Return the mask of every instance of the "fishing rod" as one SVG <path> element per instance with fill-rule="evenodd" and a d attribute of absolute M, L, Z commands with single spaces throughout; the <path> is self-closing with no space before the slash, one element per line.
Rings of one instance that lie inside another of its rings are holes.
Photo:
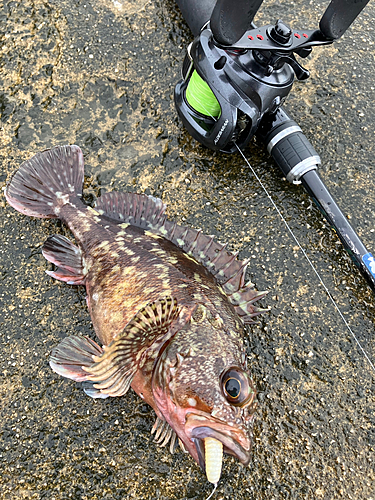
<path fill-rule="evenodd" d="M 340 209 L 320 177 L 317 169 L 322 160 L 298 125 L 283 108 L 283 104 L 290 91 L 295 80 L 306 80 L 310 74 L 295 57 L 306 58 L 314 46 L 331 44 L 343 35 L 370 0 L 332 0 L 324 13 L 316 30 L 293 30 L 280 19 L 273 25 L 256 27 L 252 20 L 264 0 L 176 0 L 181 11 L 195 38 L 188 48 L 182 67 L 182 78 L 175 87 L 175 103 L 180 118 L 191 135 L 198 141 L 212 150 L 230 153 L 243 150 L 254 135 L 261 140 L 288 181 L 297 184 L 302 184 L 330 225 L 334 229 L 346 250 L 375 294 L 375 259 L 363 243 Z"/>

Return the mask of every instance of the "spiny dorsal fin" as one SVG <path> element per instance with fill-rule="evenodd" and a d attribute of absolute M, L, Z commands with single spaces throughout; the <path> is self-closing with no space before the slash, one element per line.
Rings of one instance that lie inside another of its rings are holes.
<path fill-rule="evenodd" d="M 165 213 L 166 207 L 160 199 L 144 195 L 129 193 L 110 192 L 105 194 L 97 200 L 96 205 L 100 213 L 119 222 L 127 222 L 142 228 L 155 232 L 172 242 L 207 268 L 215 277 L 232 303 L 244 323 L 253 323 L 252 318 L 267 310 L 255 307 L 252 303 L 263 297 L 267 292 L 258 293 L 251 283 L 245 285 L 245 279 L 246 271 L 249 260 L 238 261 L 236 254 L 227 250 L 226 245 L 215 241 L 213 236 L 203 235 L 201 231 L 180 225 L 167 219 Z"/>
<path fill-rule="evenodd" d="M 104 352 L 99 356 L 93 356 L 94 364 L 83 368 L 87 373 L 86 380 L 94 382 L 94 388 L 105 394 L 113 397 L 125 394 L 129 388 L 136 371 L 142 367 L 147 359 L 156 358 L 161 346 L 177 332 L 172 327 L 172 323 L 178 318 L 180 311 L 174 298 L 168 297 L 152 303 L 140 310 L 128 324 L 120 335 L 107 346 L 104 346 Z"/>
<path fill-rule="evenodd" d="M 261 299 L 268 294 L 268 291 L 263 291 L 259 292 L 252 287 L 252 283 L 247 286 L 228 296 L 229 299 L 237 313 L 245 324 L 249 324 L 254 323 L 253 318 L 265 312 L 269 311 L 269 308 L 265 309 L 259 308 L 253 303 Z"/>

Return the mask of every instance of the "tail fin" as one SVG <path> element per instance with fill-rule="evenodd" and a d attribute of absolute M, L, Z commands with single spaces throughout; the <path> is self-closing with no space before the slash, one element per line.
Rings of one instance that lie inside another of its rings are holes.
<path fill-rule="evenodd" d="M 20 167 L 12 176 L 5 190 L 6 199 L 10 205 L 23 214 L 41 218 L 56 218 L 62 205 L 66 203 L 71 195 L 82 197 L 82 189 L 84 177 L 84 161 L 82 151 L 78 146 L 60 146 L 38 153 L 30 159 L 23 163 Z"/>

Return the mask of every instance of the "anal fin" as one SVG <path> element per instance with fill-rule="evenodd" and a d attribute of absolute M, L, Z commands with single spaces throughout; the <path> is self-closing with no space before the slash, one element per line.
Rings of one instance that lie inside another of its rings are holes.
<path fill-rule="evenodd" d="M 72 285 L 82 285 L 84 284 L 85 276 L 72 273 L 64 269 L 58 268 L 54 271 L 45 271 L 48 275 L 60 281 L 66 282 L 67 284 Z"/>
<path fill-rule="evenodd" d="M 79 285 L 84 284 L 85 276 L 87 272 L 85 268 L 83 255 L 81 249 L 75 245 L 67 238 L 61 235 L 52 235 L 47 239 L 42 248 L 43 256 L 58 267 L 55 271 L 46 271 L 47 274 L 56 279 L 72 284 Z"/>

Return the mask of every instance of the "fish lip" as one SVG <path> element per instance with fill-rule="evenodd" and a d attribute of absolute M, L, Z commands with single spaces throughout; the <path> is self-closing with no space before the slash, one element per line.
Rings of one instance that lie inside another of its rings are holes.
<path fill-rule="evenodd" d="M 194 444 L 197 452 L 199 464 L 204 474 L 206 472 L 205 459 L 205 452 L 204 443 L 202 439 L 192 437 L 192 441 Z"/>
<path fill-rule="evenodd" d="M 195 446 L 198 457 L 199 464 L 204 471 L 202 464 L 205 464 L 203 439 L 207 437 L 211 437 L 221 442 L 223 445 L 225 453 L 235 456 L 243 465 L 248 465 L 250 461 L 252 448 L 250 438 L 245 437 L 248 445 L 245 449 L 235 438 L 242 431 L 237 431 L 223 422 L 201 415 L 196 415 L 190 412 L 186 417 L 186 423 L 185 430 Z"/>
<path fill-rule="evenodd" d="M 203 442 L 203 438 L 210 437 L 214 438 L 222 443 L 224 448 L 224 452 L 233 455 L 245 466 L 249 464 L 251 458 L 250 454 L 251 448 L 250 450 L 246 450 L 237 442 L 231 437 L 207 426 L 203 426 L 194 428 L 191 434 L 193 442 L 198 439 Z M 204 457 L 202 457 L 202 449 L 201 446 L 198 446 L 194 443 L 196 447 L 201 467 L 202 458 L 204 464 Z"/>

